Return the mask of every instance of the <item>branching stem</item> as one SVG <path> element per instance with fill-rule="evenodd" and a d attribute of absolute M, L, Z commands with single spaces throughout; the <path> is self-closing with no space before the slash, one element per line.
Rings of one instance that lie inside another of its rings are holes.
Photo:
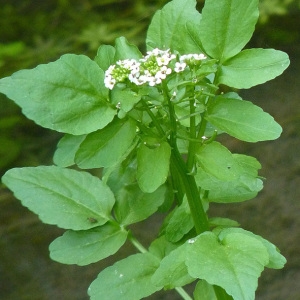
<path fill-rule="evenodd" d="M 190 175 L 191 173 L 178 150 L 176 140 L 177 132 L 177 128 L 176 117 L 173 104 L 168 94 L 168 89 L 166 83 L 163 86 L 163 92 L 165 100 L 168 104 L 169 109 L 170 127 L 171 127 L 169 143 L 170 143 L 172 149 L 171 160 L 171 164 L 175 164 L 174 165 L 177 171 L 176 174 L 179 174 L 189 205 L 194 224 L 197 234 L 200 234 L 210 229 L 206 214 L 203 207 L 200 197 L 199 191 L 195 181 L 194 177 Z M 196 134 L 196 129 L 193 124 L 193 134 Z M 190 106 L 194 106 L 193 102 Z M 195 124 L 195 120 L 191 122 Z M 192 165 L 192 162 L 189 163 Z"/>

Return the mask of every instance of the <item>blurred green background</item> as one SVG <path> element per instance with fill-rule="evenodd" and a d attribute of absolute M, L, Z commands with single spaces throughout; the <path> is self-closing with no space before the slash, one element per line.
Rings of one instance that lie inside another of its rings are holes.
<path fill-rule="evenodd" d="M 224 140 L 232 151 L 256 156 L 263 163 L 263 172 L 270 181 L 266 183 L 266 189 L 252 202 L 225 207 L 218 205 L 212 206 L 212 213 L 238 219 L 243 227 L 263 236 L 276 244 L 288 258 L 288 265 L 283 271 L 268 272 L 262 277 L 256 299 L 283 300 L 300 299 L 300 287 L 296 287 L 300 279 L 300 232 L 299 228 L 300 222 L 299 192 L 300 180 L 299 137 L 300 121 L 299 96 L 300 36 L 300 0 L 265 0 L 260 2 L 260 18 L 255 33 L 248 47 L 276 48 L 287 52 L 291 58 L 291 66 L 284 75 L 270 83 L 242 92 L 245 99 L 254 100 L 267 111 L 271 113 L 284 129 L 284 133 L 279 141 L 260 143 L 255 145 L 242 143 L 228 138 Z M 64 53 L 84 54 L 93 59 L 100 44 L 113 44 L 115 37 L 124 36 L 143 51 L 146 29 L 155 11 L 169 1 L 163 0 L 45 0 L 41 1 L 27 0 L 0 0 L 0 78 L 11 75 L 15 71 L 56 60 Z M 48 255 L 48 244 L 63 231 L 59 229 L 43 224 L 25 208 L 2 186 L 0 190 L 0 299 L 71 299 L 87 299 L 86 290 L 89 284 L 104 266 L 101 262 L 88 267 L 64 266 L 51 261 Z M 24 117 L 18 107 L 0 93 L 0 177 L 8 168 L 46 164 L 52 164 L 52 156 L 61 134 L 40 127 Z M 158 216 L 136 228 L 137 235 L 143 235 L 142 229 L 147 233 L 143 243 L 148 244 L 159 225 L 160 217 Z M 161 292 L 148 299 L 181 299 L 173 293 L 167 296 Z M 133 249 L 129 246 L 120 252 L 120 257 L 127 255 Z M 198 6 L 201 10 L 204 1 L 198 1 Z M 105 263 L 110 264 L 117 257 L 113 257 Z"/>

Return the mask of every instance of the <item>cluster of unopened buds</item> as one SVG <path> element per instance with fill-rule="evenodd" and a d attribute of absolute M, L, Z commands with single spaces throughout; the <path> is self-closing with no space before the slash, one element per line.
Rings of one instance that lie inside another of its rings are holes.
<path fill-rule="evenodd" d="M 150 86 L 154 86 L 161 83 L 166 77 L 174 71 L 177 73 L 182 72 L 190 65 L 195 65 L 199 63 L 199 61 L 204 60 L 207 58 L 204 54 L 190 54 L 179 56 L 179 57 L 169 51 L 171 50 L 161 50 L 156 48 L 151 51 L 148 51 L 146 56 L 138 60 L 132 59 L 118 60 L 115 65 L 112 65 L 106 70 L 104 84 L 109 89 L 113 89 L 116 83 L 120 82 L 124 82 L 127 80 L 137 85 L 141 85 L 146 83 Z"/>

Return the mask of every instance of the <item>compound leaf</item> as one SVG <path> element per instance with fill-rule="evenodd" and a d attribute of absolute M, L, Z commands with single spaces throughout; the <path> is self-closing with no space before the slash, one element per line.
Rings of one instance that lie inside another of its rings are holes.
<path fill-rule="evenodd" d="M 214 232 L 205 232 L 194 239 L 189 241 L 188 246 L 186 263 L 189 273 L 192 277 L 206 280 L 209 284 L 221 286 L 230 295 L 235 299 L 245 299 L 249 300 L 254 299 L 258 278 L 269 261 L 269 256 L 266 247 L 257 239 L 241 232 L 227 233 L 218 237 Z M 215 270 L 223 270 L 220 272 Z"/>
<path fill-rule="evenodd" d="M 228 234 L 235 233 L 241 233 L 249 236 L 255 238 L 263 244 L 268 252 L 269 256 L 269 262 L 266 266 L 266 267 L 275 269 L 279 269 L 283 268 L 286 262 L 286 260 L 284 256 L 280 254 L 280 252 L 275 245 L 270 242 L 262 237 L 258 235 L 256 235 L 249 231 L 247 231 L 241 228 L 229 228 L 225 229 L 221 232 L 220 237 L 225 236 Z"/>
<path fill-rule="evenodd" d="M 185 264 L 187 252 L 188 244 L 184 244 L 169 253 L 168 255 L 163 258 L 158 269 L 156 271 L 152 277 L 152 282 L 156 285 L 163 286 L 167 289 L 171 289 L 176 287 L 183 286 L 194 281 L 196 279 L 189 275 L 186 264 Z"/>
<path fill-rule="evenodd" d="M 104 85 L 104 73 L 95 62 L 83 55 L 66 54 L 56 61 L 46 64 L 42 64 L 31 70 L 22 70 L 15 73 L 11 76 L 0 80 L 0 92 L 5 94 L 17 104 L 21 107 L 24 114 L 41 126 L 61 132 L 77 135 L 89 133 L 98 129 L 102 128 L 111 122 L 117 110 L 111 106 L 108 101 L 108 90 Z"/>
<path fill-rule="evenodd" d="M 75 161 L 80 168 L 90 168 L 109 167 L 117 163 L 133 142 L 136 132 L 136 127 L 134 121 L 123 119 L 124 120 L 116 119 L 104 128 L 92 133 L 88 134 L 84 140 L 80 145 L 75 157 Z"/>
<path fill-rule="evenodd" d="M 202 11 L 202 17 L 198 34 L 198 36 L 206 53 L 213 58 L 219 59 L 222 62 L 240 52 L 251 38 L 253 32 L 259 15 L 258 6 L 258 0 L 225 0 L 221 1 L 211 0 L 206 0 L 205 5 Z"/>
<path fill-rule="evenodd" d="M 231 152 L 224 146 L 219 143 L 214 141 L 208 144 L 205 144 L 199 148 L 199 149 L 196 153 L 196 158 L 199 165 L 204 171 L 223 181 L 231 181 L 238 178 L 240 175 L 241 168 L 237 162 L 234 158 Z"/>
<path fill-rule="evenodd" d="M 221 96 L 217 96 L 210 104 L 207 111 L 206 119 L 216 127 L 234 137 L 247 142 L 254 142 L 277 139 L 280 135 L 282 131 L 281 126 L 276 122 L 272 116 L 265 112 L 259 107 L 248 101 L 235 99 L 225 98 Z"/>
<path fill-rule="evenodd" d="M 174 243 L 178 242 L 182 237 L 183 239 L 184 235 L 188 233 L 194 226 L 193 220 L 191 215 L 189 206 L 186 198 L 185 196 L 180 206 L 176 208 L 175 209 L 170 218 L 165 229 L 165 235 L 167 240 Z"/>
<path fill-rule="evenodd" d="M 167 191 L 166 185 L 161 185 L 158 189 L 151 193 L 146 193 L 142 192 L 138 185 L 136 184 L 125 185 L 121 190 L 117 192 L 116 197 L 116 204 L 114 208 L 114 211 L 116 218 L 121 225 L 127 225 L 135 223 L 143 220 L 147 218 L 157 211 L 158 207 L 163 204 L 166 197 Z"/>
<path fill-rule="evenodd" d="M 148 29 L 146 41 L 147 47 L 149 50 L 155 48 L 176 50 L 182 54 L 185 53 L 198 53 L 200 50 L 198 46 L 191 37 L 187 28 L 187 23 L 189 23 L 189 27 L 199 27 L 201 15 L 195 8 L 196 4 L 196 0 L 174 0 L 165 5 L 162 9 L 157 11 L 154 16 Z"/>
<path fill-rule="evenodd" d="M 89 287 L 88 293 L 90 296 L 91 300 L 96 300 L 100 299 L 105 300 L 139 300 L 152 294 L 161 289 L 163 287 L 154 285 L 151 281 L 152 276 L 159 265 L 159 259 L 148 253 L 139 254 L 135 254 L 117 262 L 111 266 L 102 271 Z"/>
<path fill-rule="evenodd" d="M 56 165 L 62 167 L 66 167 L 71 166 L 75 164 L 75 155 L 78 150 L 80 145 L 83 141 L 85 139 L 86 135 L 78 135 L 74 136 L 74 135 L 67 134 L 62 137 L 58 143 L 57 148 L 54 154 L 53 160 Z"/>
<path fill-rule="evenodd" d="M 54 224 L 62 228 L 77 230 L 83 230 L 95 227 L 106 223 L 110 218 L 111 210 L 114 204 L 114 196 L 110 189 L 99 179 L 85 172 L 81 172 L 74 170 L 66 169 L 54 166 L 38 166 L 40 167 L 17 168 L 9 170 L 2 178 L 4 184 L 13 191 L 15 196 L 22 202 L 22 204 L 38 215 L 43 222 L 49 224 Z"/>
<path fill-rule="evenodd" d="M 142 191 L 146 193 L 150 193 L 154 192 L 157 188 L 165 182 L 167 178 L 169 170 L 169 165 L 171 152 L 171 148 L 167 142 L 159 142 L 151 148 L 144 144 L 141 144 L 137 152 L 137 180 L 140 187 Z"/>
<path fill-rule="evenodd" d="M 101 260 L 117 252 L 121 246 L 125 243 L 127 236 L 127 232 L 119 227 L 110 223 L 107 223 L 102 226 L 93 228 L 88 230 L 74 231 L 69 230 L 52 242 L 49 247 L 50 253 L 50 257 L 54 260 L 66 264 L 76 264 L 81 266 L 90 264 Z"/>
<path fill-rule="evenodd" d="M 115 40 L 115 45 L 116 53 L 115 51 L 114 61 L 129 59 L 134 59 L 139 60 L 142 56 L 142 55 L 138 48 L 134 45 L 129 43 L 125 37 L 120 37 Z"/>
<path fill-rule="evenodd" d="M 289 65 L 289 58 L 287 54 L 281 51 L 270 49 L 248 49 L 242 51 L 230 59 L 224 62 L 220 69 L 220 73 L 218 75 L 218 83 L 226 85 L 234 88 L 243 89 L 249 88 L 256 85 L 264 83 L 280 75 Z"/>
<path fill-rule="evenodd" d="M 114 56 L 115 58 L 115 49 L 113 46 L 109 45 L 101 45 L 98 49 L 97 54 L 94 60 L 104 72 L 105 71 L 109 68 L 109 66 L 115 63 Z"/>

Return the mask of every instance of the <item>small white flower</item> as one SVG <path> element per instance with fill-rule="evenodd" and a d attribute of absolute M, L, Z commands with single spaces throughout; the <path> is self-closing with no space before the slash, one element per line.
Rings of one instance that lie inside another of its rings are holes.
<path fill-rule="evenodd" d="M 150 78 L 151 74 L 149 70 L 144 70 L 144 72 L 145 76 L 149 76 Z"/>
<path fill-rule="evenodd" d="M 202 53 L 200 54 L 194 54 L 194 56 L 193 56 L 195 60 L 205 60 L 207 57 Z"/>
<path fill-rule="evenodd" d="M 131 73 L 128 75 L 128 79 L 132 82 L 133 82 L 139 77 L 135 74 Z"/>
<path fill-rule="evenodd" d="M 156 78 L 165 79 L 167 75 L 171 74 L 172 70 L 169 68 L 166 67 L 168 66 L 162 66 L 162 69 L 161 67 L 160 71 L 157 72 L 155 76 Z"/>
<path fill-rule="evenodd" d="M 174 57 L 173 57 L 168 53 L 161 56 L 162 57 L 157 57 L 156 59 L 158 66 L 167 66 L 169 63 Z"/>
<path fill-rule="evenodd" d="M 137 85 L 141 85 L 147 82 L 147 76 L 143 75 L 139 76 L 140 77 L 130 76 L 129 74 L 129 80 L 133 83 Z"/>
<path fill-rule="evenodd" d="M 180 58 L 180 62 L 188 62 L 193 59 L 196 60 L 203 60 L 207 58 L 203 53 L 199 54 L 190 54 L 182 55 Z"/>
<path fill-rule="evenodd" d="M 163 56 L 161 57 L 157 57 L 156 59 L 158 66 L 164 66 L 162 65 L 166 66 L 169 62 L 169 59 L 167 57 Z"/>
<path fill-rule="evenodd" d="M 162 82 L 161 78 L 151 77 L 148 78 L 148 83 L 150 86 L 154 86 L 161 83 Z"/>
<path fill-rule="evenodd" d="M 175 65 L 174 71 L 178 73 L 184 71 L 184 70 L 186 67 L 186 63 L 184 62 L 176 62 Z"/>
<path fill-rule="evenodd" d="M 106 72 L 110 73 L 115 69 L 115 65 L 110 65 Z"/>
<path fill-rule="evenodd" d="M 113 78 L 111 77 L 113 76 L 107 76 L 104 81 L 105 86 L 109 89 L 112 90 L 115 84 L 116 84 L 116 80 Z"/>
<path fill-rule="evenodd" d="M 192 54 L 186 54 L 188 55 L 184 55 L 180 56 L 180 62 L 184 62 L 188 61 L 192 58 Z"/>

